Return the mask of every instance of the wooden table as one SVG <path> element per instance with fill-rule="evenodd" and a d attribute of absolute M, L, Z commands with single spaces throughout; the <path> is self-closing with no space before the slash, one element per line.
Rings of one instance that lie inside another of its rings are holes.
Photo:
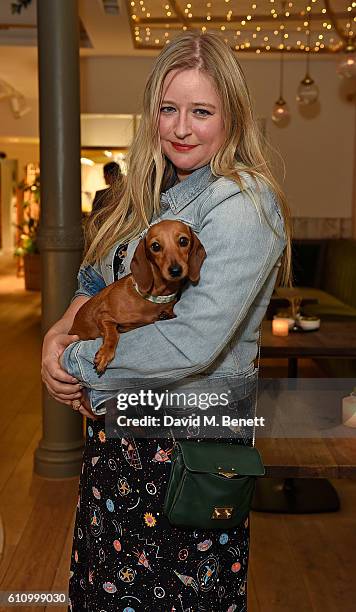
<path fill-rule="evenodd" d="M 350 430 L 350 438 L 286 438 L 256 439 L 256 445 L 261 452 L 266 469 L 266 478 L 258 481 L 254 503 L 254 509 L 259 511 L 301 513 L 335 511 L 339 509 L 339 500 L 336 492 L 327 478 L 356 478 L 356 430 Z M 298 371 L 298 358 L 306 357 L 313 358 L 356 358 L 356 322 L 324 321 L 318 331 L 310 332 L 290 332 L 287 337 L 272 336 L 271 321 L 263 321 L 262 336 L 261 357 L 284 358 L 288 359 L 288 378 L 296 378 Z"/>
<path fill-rule="evenodd" d="M 266 469 L 266 476 L 274 478 L 351 478 L 356 479 L 356 430 L 350 430 L 350 438 L 273 438 L 269 439 L 261 438 L 256 438 L 256 447 L 261 451 Z M 355 432 L 354 437 L 351 437 L 351 431 Z"/>
<path fill-rule="evenodd" d="M 288 336 L 284 337 L 276 336 L 272 335 L 271 321 L 264 321 L 262 327 L 262 334 L 261 357 L 270 358 L 284 358 L 288 359 L 288 377 L 291 378 L 297 377 L 298 371 L 298 358 L 351 358 L 356 359 L 356 321 L 347 322 L 341 321 L 322 321 L 320 329 L 316 331 L 308 332 L 290 332 Z"/>
<path fill-rule="evenodd" d="M 356 431 L 354 438 L 342 438 L 317 439 L 311 438 L 300 439 L 294 438 L 256 439 L 256 446 L 261 453 L 266 471 L 266 478 L 257 479 L 253 510 L 265 512 L 284 513 L 316 513 L 336 511 L 341 507 L 337 492 L 327 478 L 351 478 L 356 479 Z"/>

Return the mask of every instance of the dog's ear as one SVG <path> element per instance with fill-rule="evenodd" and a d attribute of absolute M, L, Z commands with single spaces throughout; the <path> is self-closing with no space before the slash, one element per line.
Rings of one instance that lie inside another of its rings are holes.
<path fill-rule="evenodd" d="M 146 239 L 142 238 L 138 244 L 135 250 L 131 263 L 130 268 L 134 278 L 140 290 L 144 293 L 148 293 L 152 286 L 154 280 L 152 271 L 150 263 L 147 257 L 146 248 Z"/>
<path fill-rule="evenodd" d="M 199 281 L 200 277 L 200 272 L 201 266 L 203 262 L 206 257 L 206 251 L 194 232 L 189 227 L 191 235 L 192 244 L 189 256 L 189 269 L 188 276 L 191 282 L 195 283 Z"/>

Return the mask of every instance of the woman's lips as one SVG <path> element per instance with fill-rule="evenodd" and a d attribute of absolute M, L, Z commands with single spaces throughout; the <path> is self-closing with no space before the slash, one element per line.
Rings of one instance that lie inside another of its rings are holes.
<path fill-rule="evenodd" d="M 184 145 L 179 143 L 171 142 L 172 146 L 178 151 L 188 151 L 194 148 L 199 145 Z"/>

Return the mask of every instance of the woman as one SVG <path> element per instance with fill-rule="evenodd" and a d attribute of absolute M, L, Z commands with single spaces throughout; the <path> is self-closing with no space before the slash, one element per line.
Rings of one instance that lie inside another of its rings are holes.
<path fill-rule="evenodd" d="M 66 404 L 80 405 L 80 412 L 90 417 L 106 413 L 105 401 L 122 387 L 134 386 L 136 379 L 168 378 L 178 382 L 202 372 L 210 383 L 227 376 L 246 381 L 254 372 L 259 326 L 270 298 L 282 260 L 282 277 L 288 280 L 290 251 L 287 206 L 262 153 L 244 75 L 231 50 L 215 35 L 190 32 L 177 37 L 159 54 L 145 88 L 142 120 L 128 156 L 128 174 L 119 194 L 114 195 L 110 209 L 93 217 L 87 229 L 87 253 L 79 273 L 79 288 L 68 310 L 46 335 L 44 346 L 43 377 L 51 396 Z M 106 438 L 103 420 L 89 419 L 74 538 L 70 588 L 71 610 L 101 611 L 239 611 L 246 610 L 249 533 L 249 520 L 229 531 L 173 528 L 161 512 L 169 475 L 171 440 L 143 439 L 118 440 Z M 105 285 L 127 274 L 139 234 L 154 220 L 175 218 L 187 223 L 196 232 L 207 253 L 198 286 L 187 286 L 175 308 L 176 318 L 137 329 L 121 336 L 117 354 L 104 375 L 98 378 L 92 363 L 101 340 L 70 343 L 77 338 L 66 335 L 81 304 Z M 66 347 L 59 364 L 57 357 Z"/>

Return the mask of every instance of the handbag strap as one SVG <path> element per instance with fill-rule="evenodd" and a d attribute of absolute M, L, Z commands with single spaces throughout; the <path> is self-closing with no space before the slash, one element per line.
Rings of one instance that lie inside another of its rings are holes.
<path fill-rule="evenodd" d="M 260 359 L 261 348 L 262 334 L 262 321 L 259 328 L 258 346 L 257 359 L 256 371 L 257 369 L 257 379 L 255 393 L 254 415 L 254 419 L 256 417 L 257 413 L 258 393 L 259 381 Z M 252 445 L 254 448 L 255 444 L 255 423 L 253 427 L 253 432 Z"/>
<path fill-rule="evenodd" d="M 262 321 L 259 328 L 258 344 L 257 359 L 257 364 L 256 368 L 257 372 L 257 378 L 255 394 L 254 413 L 254 421 L 255 423 L 255 418 L 257 414 L 258 392 L 259 375 L 260 363 L 261 344 L 262 336 Z M 177 446 L 176 445 L 176 440 L 172 430 L 172 428 L 169 429 L 171 433 L 173 441 L 173 447 Z M 252 446 L 255 447 L 255 424 L 253 427 L 253 431 Z"/>

